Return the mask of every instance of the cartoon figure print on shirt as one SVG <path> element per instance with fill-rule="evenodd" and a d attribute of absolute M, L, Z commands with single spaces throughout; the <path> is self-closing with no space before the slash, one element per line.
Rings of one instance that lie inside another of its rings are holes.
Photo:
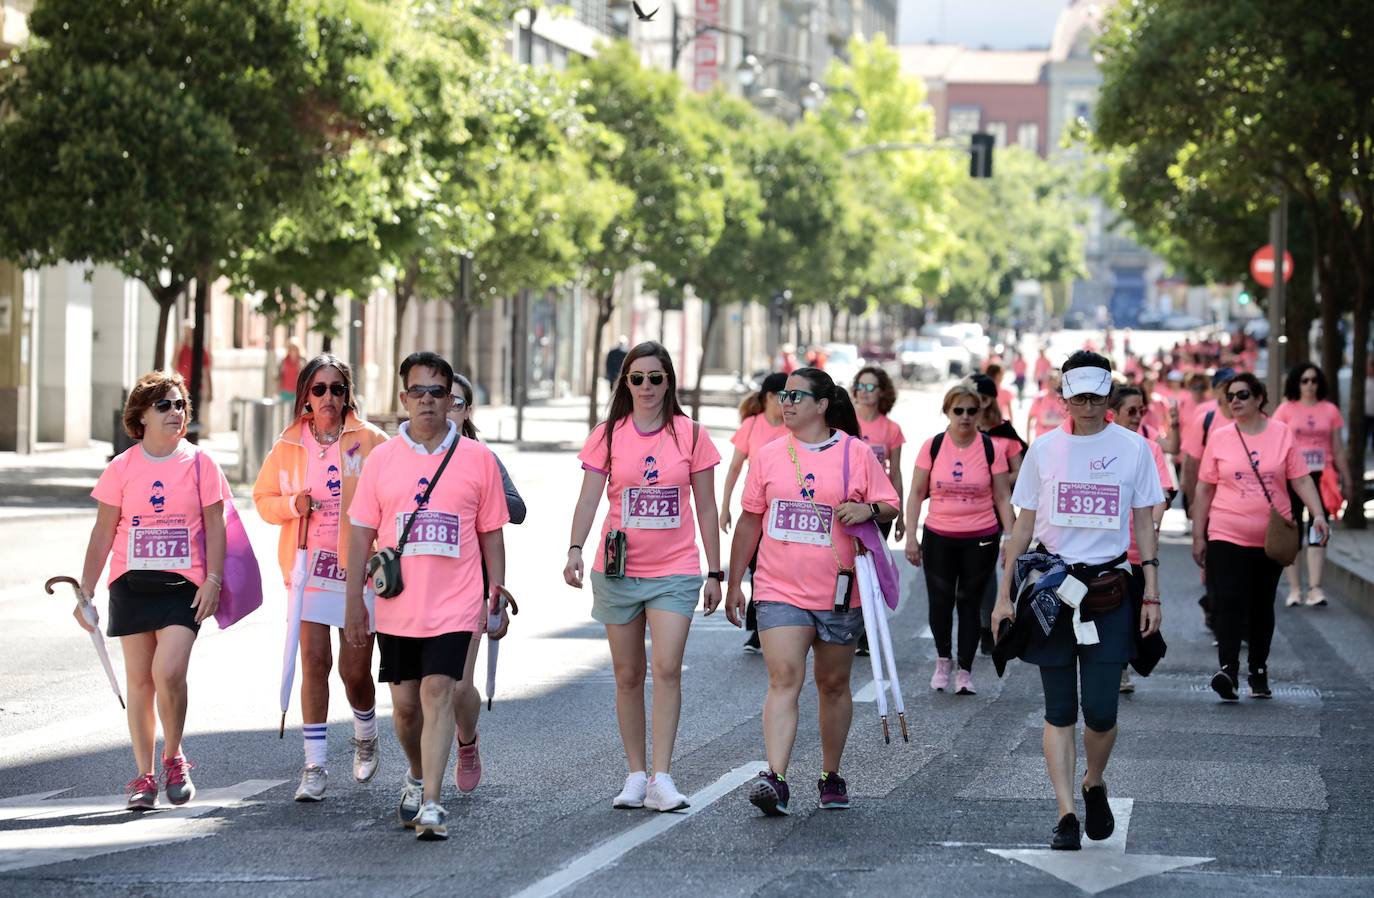
<path fill-rule="evenodd" d="M 649 455 L 644 458 L 644 467 L 645 469 L 643 477 L 644 482 L 649 485 L 655 485 L 659 478 L 659 473 L 655 456 Z"/>
<path fill-rule="evenodd" d="M 161 514 L 164 509 L 165 505 L 164 484 L 159 480 L 155 480 L 151 486 L 151 494 L 149 502 L 155 514 Z"/>
<path fill-rule="evenodd" d="M 953 465 L 951 475 L 955 482 L 962 482 L 964 475 L 963 460 L 956 460 Z"/>
<path fill-rule="evenodd" d="M 621 512 L 622 526 L 628 529 L 649 529 L 653 530 L 674 529 L 680 527 L 682 522 L 682 493 L 678 486 L 661 486 L 657 460 L 655 455 L 646 455 L 643 459 L 643 472 L 640 486 L 625 487 L 621 495 Z"/>
<path fill-rule="evenodd" d="M 165 514 L 166 504 L 165 486 L 161 480 L 151 482 L 149 503 L 152 510 L 151 515 L 136 515 L 132 517 L 128 536 L 129 544 L 127 551 L 128 567 L 133 570 L 159 570 L 168 571 L 189 569 L 192 565 L 190 545 L 189 522 L 184 514 Z"/>
<path fill-rule="evenodd" d="M 424 494 L 430 483 L 429 478 L 421 477 L 417 482 L 416 493 L 414 497 L 417 507 L 422 508 L 427 507 L 427 500 Z"/>
<path fill-rule="evenodd" d="M 327 477 L 326 484 L 332 498 L 341 498 L 342 484 L 338 467 L 332 464 L 327 467 Z"/>
<path fill-rule="evenodd" d="M 815 495 L 815 478 L 814 474 L 808 473 L 804 476 L 803 482 L 803 486 L 800 491 L 802 498 L 807 499 L 814 499 Z"/>

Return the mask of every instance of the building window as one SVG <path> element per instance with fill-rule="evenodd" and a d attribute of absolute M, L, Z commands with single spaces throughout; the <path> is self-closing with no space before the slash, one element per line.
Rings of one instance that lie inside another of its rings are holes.
<path fill-rule="evenodd" d="M 996 147 L 1006 147 L 1007 127 L 1005 122 L 988 122 L 985 129 L 987 133 L 992 134 Z"/>
<path fill-rule="evenodd" d="M 949 108 L 947 132 L 948 135 L 958 137 L 970 135 L 978 131 L 981 124 L 981 108 L 976 106 L 953 106 Z"/>
<path fill-rule="evenodd" d="M 1032 122 L 1024 122 L 1019 125 L 1017 133 L 1017 144 L 1022 148 L 1032 152 L 1039 152 L 1039 132 L 1038 123 Z"/>

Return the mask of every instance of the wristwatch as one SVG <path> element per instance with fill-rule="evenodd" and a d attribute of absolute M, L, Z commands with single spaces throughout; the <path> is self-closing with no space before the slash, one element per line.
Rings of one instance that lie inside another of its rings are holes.
<path fill-rule="evenodd" d="M 879 503 L 868 503 L 872 514 L 872 519 L 876 520 L 879 515 Z"/>
<path fill-rule="evenodd" d="M 708 578 L 716 580 L 723 583 L 726 577 L 724 570 L 716 570 L 714 571 L 708 571 L 706 575 Z"/>
<path fill-rule="evenodd" d="M 1141 565 L 1144 566 L 1152 566 L 1159 567 L 1160 562 L 1157 558 L 1155 559 L 1150 559 L 1142 560 Z"/>

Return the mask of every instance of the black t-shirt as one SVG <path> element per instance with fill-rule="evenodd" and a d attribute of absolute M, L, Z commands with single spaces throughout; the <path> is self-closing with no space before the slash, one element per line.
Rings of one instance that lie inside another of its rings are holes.
<path fill-rule="evenodd" d="M 990 436 L 994 436 L 1014 440 L 1019 443 L 1023 453 L 1028 448 L 1028 444 L 1021 438 L 1010 421 L 1004 420 L 1001 423 L 985 431 Z"/>

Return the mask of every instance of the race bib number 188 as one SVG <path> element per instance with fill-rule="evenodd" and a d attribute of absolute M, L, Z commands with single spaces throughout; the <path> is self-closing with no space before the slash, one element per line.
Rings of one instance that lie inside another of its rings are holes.
<path fill-rule="evenodd" d="M 404 556 L 433 555 L 454 558 L 460 557 L 460 515 L 433 511 L 415 512 L 415 521 L 411 529 L 404 551 Z M 396 520 L 396 537 L 399 544 L 408 514 L 398 512 Z"/>

